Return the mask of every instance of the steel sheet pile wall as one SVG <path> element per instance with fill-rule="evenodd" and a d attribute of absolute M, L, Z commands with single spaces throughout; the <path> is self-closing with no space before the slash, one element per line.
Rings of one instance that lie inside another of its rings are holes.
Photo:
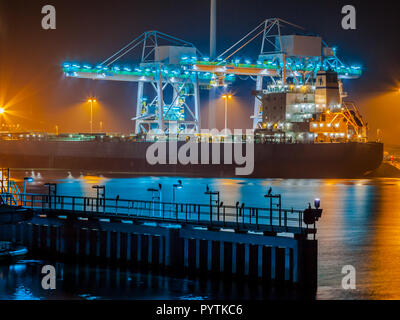
<path fill-rule="evenodd" d="M 84 221 L 78 220 L 73 221 L 49 218 L 35 218 L 30 222 L 23 222 L 13 226 L 4 226 L 0 228 L 0 240 L 19 242 L 28 247 L 32 253 L 40 253 L 48 259 L 65 259 L 73 262 L 100 263 L 137 268 L 144 270 L 165 271 L 178 275 L 222 275 L 226 278 L 233 278 L 271 282 L 295 284 L 308 288 L 315 289 L 317 284 L 317 240 L 307 240 L 303 237 L 288 237 L 247 233 L 237 233 L 232 230 L 221 231 L 211 231 L 206 229 L 140 225 L 117 222 Z"/>

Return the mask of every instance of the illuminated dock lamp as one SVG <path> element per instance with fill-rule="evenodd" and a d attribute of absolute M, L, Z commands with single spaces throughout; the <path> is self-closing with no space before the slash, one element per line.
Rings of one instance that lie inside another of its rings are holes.
<path fill-rule="evenodd" d="M 231 100 L 233 98 L 232 94 L 224 94 L 223 96 L 222 94 L 222 99 L 226 100 L 225 101 L 225 129 L 227 129 L 227 116 L 228 104 L 228 100 Z"/>
<path fill-rule="evenodd" d="M 34 179 L 31 177 L 24 177 L 24 190 L 23 188 L 24 197 L 23 195 L 24 206 L 26 206 L 26 198 L 27 188 L 27 184 L 30 183 L 34 182 Z"/>
<path fill-rule="evenodd" d="M 48 188 L 48 198 L 49 208 L 52 209 L 52 196 L 54 196 L 54 203 L 56 206 L 57 188 L 57 184 L 53 183 L 47 183 L 43 186 Z"/>
<path fill-rule="evenodd" d="M 105 186 L 102 186 L 96 185 L 91 187 L 96 190 L 97 196 L 97 198 L 105 198 Z"/>
<path fill-rule="evenodd" d="M 91 134 L 93 134 L 93 103 L 95 103 L 98 101 L 94 98 L 89 98 L 87 102 L 90 103 L 91 109 L 91 117 L 90 124 L 91 130 Z"/>
<path fill-rule="evenodd" d="M 210 221 L 212 221 L 213 205 L 213 201 L 216 204 L 218 212 L 218 222 L 219 220 L 219 208 L 222 207 L 223 203 L 220 204 L 220 192 L 218 191 L 212 191 L 207 184 L 205 195 L 209 195 L 210 199 Z M 215 197 L 216 199 L 213 198 Z"/>
<path fill-rule="evenodd" d="M 2 116 L 5 112 L 5 109 L 4 108 L 0 108 L 0 131 L 2 127 Z"/>
<path fill-rule="evenodd" d="M 57 195 L 57 184 L 53 183 L 47 183 L 43 185 L 45 186 L 43 187 L 47 187 L 48 189 L 48 193 L 49 197 L 51 195 Z"/>
<path fill-rule="evenodd" d="M 175 203 L 175 191 L 176 189 L 180 190 L 183 189 L 182 181 L 180 180 L 178 180 L 178 184 L 173 184 L 173 203 Z"/>
<path fill-rule="evenodd" d="M 147 189 L 148 192 L 152 192 L 152 201 L 154 201 L 159 200 L 157 201 L 161 202 L 161 196 L 162 196 L 161 192 L 162 188 L 162 184 L 160 184 L 159 183 L 158 188 L 151 188 Z"/>
<path fill-rule="evenodd" d="M 319 200 L 318 198 L 314 200 L 314 205 L 316 209 L 319 209 L 320 207 L 320 201 L 321 203 L 320 198 Z"/>
<path fill-rule="evenodd" d="M 106 187 L 102 185 L 96 185 L 91 187 L 96 190 L 96 211 L 99 212 L 99 206 L 103 206 L 103 209 L 105 209 L 106 188 Z"/>
<path fill-rule="evenodd" d="M 266 197 L 267 203 L 269 202 L 270 217 L 272 218 L 272 212 L 274 204 L 274 200 L 276 203 L 276 201 L 279 203 L 275 204 L 279 211 L 280 213 L 282 206 L 282 195 L 280 194 L 273 194 L 272 191 L 272 187 L 270 187 L 267 193 L 264 196 L 265 199 Z M 271 222 L 272 224 L 272 219 Z M 276 199 L 278 200 L 275 200 Z"/>
<path fill-rule="evenodd" d="M 162 184 L 160 184 L 159 183 L 158 188 L 151 188 L 147 189 L 147 191 L 152 193 L 153 211 L 153 216 L 155 216 L 155 213 L 154 202 L 159 202 L 160 208 L 160 214 L 162 211 Z"/>
<path fill-rule="evenodd" d="M 319 200 L 318 198 L 314 200 L 314 204 L 315 208 L 313 209 L 311 206 L 311 204 L 309 204 L 309 207 L 304 211 L 303 216 L 303 220 L 306 225 L 315 225 L 316 222 L 321 218 L 323 209 L 320 209 L 320 198 Z M 315 233 L 314 236 L 315 238 Z"/>

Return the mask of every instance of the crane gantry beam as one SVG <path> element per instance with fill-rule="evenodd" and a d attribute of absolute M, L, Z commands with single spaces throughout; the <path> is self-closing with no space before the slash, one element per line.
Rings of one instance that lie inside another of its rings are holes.
<path fill-rule="evenodd" d="M 362 68 L 345 66 L 337 57 L 335 50 L 331 50 L 323 41 L 323 52 L 317 56 L 301 56 L 291 55 L 285 51 L 282 27 L 289 27 L 303 30 L 303 28 L 278 18 L 265 20 L 249 33 L 215 59 L 206 57 L 191 43 L 157 31 L 149 31 L 136 38 L 97 66 L 75 63 L 64 63 L 63 68 L 64 74 L 69 77 L 98 80 L 138 82 L 138 91 L 136 107 L 136 117 L 131 120 L 136 120 L 136 133 L 155 131 L 173 134 L 180 132 L 197 133 L 200 129 L 200 88 L 226 87 L 234 82 L 237 76 L 248 76 L 256 79 L 256 91 L 262 91 L 265 77 L 274 83 L 281 81 L 284 86 L 290 77 L 296 85 L 303 85 L 314 81 L 319 70 L 333 70 L 337 72 L 340 79 L 355 79 L 361 77 Z M 262 35 L 262 44 L 260 54 L 256 60 L 238 58 L 238 53 Z M 134 66 L 121 66 L 121 60 L 135 49 L 140 49 L 141 61 Z M 261 121 L 260 100 L 255 98 L 253 119 L 255 130 Z M 170 103 L 165 102 L 165 91 L 172 87 L 173 95 Z M 147 86 L 152 93 L 149 97 L 145 96 Z M 324 54 L 325 50 L 332 54 Z"/>

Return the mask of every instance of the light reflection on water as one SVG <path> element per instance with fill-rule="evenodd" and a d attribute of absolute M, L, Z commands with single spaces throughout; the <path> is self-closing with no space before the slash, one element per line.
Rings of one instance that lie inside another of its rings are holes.
<path fill-rule="evenodd" d="M 42 266 L 54 263 L 45 261 L 22 261 L 12 266 L 0 266 L 0 299 L 15 300 L 37 300 L 41 299 L 56 300 L 66 299 L 71 300 L 133 299 L 138 300 L 193 300 L 228 299 L 232 300 L 243 299 L 268 299 L 280 297 L 292 298 L 292 292 L 288 290 L 277 291 L 273 290 L 263 290 L 260 285 L 239 283 L 222 283 L 218 279 L 210 280 L 203 280 L 181 279 L 168 276 L 147 273 L 131 272 L 127 270 L 115 268 L 105 268 L 97 266 L 79 265 L 56 263 L 57 276 L 56 291 L 46 291 L 41 288 L 41 281 L 40 274 Z M 14 267 L 25 265 L 25 270 Z"/>
<path fill-rule="evenodd" d="M 106 185 L 107 198 L 113 198 L 119 195 L 121 199 L 141 199 L 150 200 L 152 195 L 145 190 L 161 183 L 163 187 L 163 201 L 172 201 L 172 185 L 181 179 L 185 188 L 176 192 L 176 197 L 178 202 L 207 203 L 209 199 L 204 193 L 208 184 L 211 189 L 221 191 L 221 200 L 226 204 L 235 204 L 237 200 L 249 206 L 266 206 L 264 196 L 270 186 L 274 193 L 283 193 L 283 208 L 305 209 L 314 198 L 321 198 L 321 206 L 324 210 L 322 218 L 318 224 L 319 254 L 319 282 L 317 299 L 400 299 L 400 232 L 400 179 L 348 180 L 335 180 L 247 179 L 240 178 L 236 179 L 182 178 L 170 177 L 122 177 L 107 175 L 88 174 L 77 172 L 44 171 L 38 172 L 20 172 L 12 172 L 12 177 L 22 184 L 24 175 L 35 177 L 35 182 L 28 185 L 28 192 L 37 193 L 45 193 L 44 182 L 57 182 L 59 194 L 80 196 L 95 196 L 93 185 Z M 188 287 L 184 285 L 171 291 L 162 286 L 153 290 L 144 298 L 177 299 L 183 298 L 192 299 L 223 298 L 227 296 L 223 289 L 222 296 L 217 292 L 205 290 L 200 294 L 193 284 Z M 341 270 L 344 265 L 353 265 L 357 272 L 357 289 L 346 291 L 341 288 L 342 275 Z M 0 291 L 0 299 L 10 294 L 9 298 L 30 297 L 30 286 L 21 288 L 16 283 L 13 293 Z M 68 298 L 94 299 L 99 298 L 117 298 L 120 294 L 116 292 L 110 295 L 111 289 L 102 294 L 97 292 L 83 293 L 78 297 L 73 295 Z M 29 277 L 29 273 L 22 270 L 18 273 L 20 278 Z M 147 275 L 146 283 L 153 281 L 155 276 Z"/>

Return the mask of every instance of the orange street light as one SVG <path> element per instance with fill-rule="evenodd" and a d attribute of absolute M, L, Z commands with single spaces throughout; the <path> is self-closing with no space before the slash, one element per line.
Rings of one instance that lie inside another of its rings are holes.
<path fill-rule="evenodd" d="M 222 97 L 225 101 L 225 129 L 227 129 L 227 116 L 228 104 L 228 100 L 232 99 L 234 97 L 230 94 L 226 94 L 222 95 Z"/>
<path fill-rule="evenodd" d="M 1 107 L 0 110 L 0 130 L 2 130 L 3 125 L 2 121 L 3 119 L 3 114 L 5 113 L 5 109 Z"/>
<path fill-rule="evenodd" d="M 90 124 L 91 130 L 91 134 L 93 134 L 93 103 L 95 103 L 98 101 L 94 98 L 91 98 L 86 102 L 90 103 L 91 107 L 91 117 Z"/>

